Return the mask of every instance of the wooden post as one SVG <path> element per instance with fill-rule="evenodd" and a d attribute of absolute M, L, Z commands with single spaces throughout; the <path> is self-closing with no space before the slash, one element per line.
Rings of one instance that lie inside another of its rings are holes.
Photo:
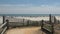
<path fill-rule="evenodd" d="M 8 30 L 9 26 L 8 25 L 9 21 L 7 18 L 6 22 L 8 23 L 6 25 Z"/>
<path fill-rule="evenodd" d="M 27 22 L 27 27 L 29 24 L 29 19 Z"/>
<path fill-rule="evenodd" d="M 43 21 L 42 19 L 41 26 L 41 31 L 43 28 Z"/>
<path fill-rule="evenodd" d="M 51 16 L 51 14 L 49 15 L 50 19 L 49 17 L 50 20 L 49 20 L 52 28 L 51 33 L 52 34 L 54 33 L 54 16 Z"/>
<path fill-rule="evenodd" d="M 51 13 L 49 16 L 49 21 L 51 25 Z"/>
<path fill-rule="evenodd" d="M 56 19 L 54 15 L 54 24 L 56 24 Z"/>
<path fill-rule="evenodd" d="M 52 34 L 54 34 L 54 24 L 52 22 Z"/>
<path fill-rule="evenodd" d="M 23 20 L 23 27 L 24 25 L 24 18 Z"/>
<path fill-rule="evenodd" d="M 54 34 L 54 24 L 56 23 L 56 19 L 54 15 L 54 22 L 52 24 L 52 34 Z"/>
<path fill-rule="evenodd" d="M 5 16 L 3 16 L 3 23 L 5 23 Z"/>

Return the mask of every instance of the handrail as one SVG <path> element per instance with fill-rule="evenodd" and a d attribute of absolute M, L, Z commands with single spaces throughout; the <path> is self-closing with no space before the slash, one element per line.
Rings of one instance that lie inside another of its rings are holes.
<path fill-rule="evenodd" d="M 7 22 L 3 24 L 0 26 L 0 29 L 3 28 L 2 32 L 0 34 L 4 34 L 4 32 L 5 32 L 7 28 L 6 23 L 7 25 Z M 5 26 L 5 27 L 4 28 L 4 26 Z"/>
<path fill-rule="evenodd" d="M 1 29 L 5 24 L 6 26 L 7 22 L 5 23 L 0 26 Z"/>
<path fill-rule="evenodd" d="M 5 30 L 6 32 L 7 27 L 8 26 L 6 26 L 1 33 L 2 34 L 4 34 Z"/>
<path fill-rule="evenodd" d="M 52 31 L 44 27 L 43 28 L 50 32 L 52 32 Z"/>

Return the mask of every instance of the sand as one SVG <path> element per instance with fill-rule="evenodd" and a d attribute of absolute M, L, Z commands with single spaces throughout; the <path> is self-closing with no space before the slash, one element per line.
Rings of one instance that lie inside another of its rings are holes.
<path fill-rule="evenodd" d="M 40 31 L 41 27 L 25 27 L 21 28 L 16 28 L 10 29 L 6 31 L 6 34 L 42 34 L 42 33 L 41 29 Z"/>

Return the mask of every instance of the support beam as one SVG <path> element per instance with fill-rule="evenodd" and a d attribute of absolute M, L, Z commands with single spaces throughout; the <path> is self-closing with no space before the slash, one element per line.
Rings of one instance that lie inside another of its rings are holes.
<path fill-rule="evenodd" d="M 51 14 L 49 14 L 49 21 L 51 25 Z"/>
<path fill-rule="evenodd" d="M 3 23 L 5 23 L 5 16 L 3 16 Z"/>
<path fill-rule="evenodd" d="M 6 25 L 8 30 L 9 26 L 8 27 L 9 23 L 8 25 L 9 21 L 8 19 L 6 20 L 7 24 Z"/>
<path fill-rule="evenodd" d="M 43 19 L 41 22 L 41 31 L 44 25 L 43 24 Z"/>

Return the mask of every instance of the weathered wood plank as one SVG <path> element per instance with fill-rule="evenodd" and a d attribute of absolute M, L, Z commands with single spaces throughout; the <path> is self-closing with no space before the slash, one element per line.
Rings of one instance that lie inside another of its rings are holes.
<path fill-rule="evenodd" d="M 1 25 L 0 28 L 1 28 L 7 24 L 8 23 L 5 23 Z"/>
<path fill-rule="evenodd" d="M 2 34 L 4 34 L 5 30 L 6 32 L 7 27 L 8 26 L 6 26 L 1 33 Z"/>

